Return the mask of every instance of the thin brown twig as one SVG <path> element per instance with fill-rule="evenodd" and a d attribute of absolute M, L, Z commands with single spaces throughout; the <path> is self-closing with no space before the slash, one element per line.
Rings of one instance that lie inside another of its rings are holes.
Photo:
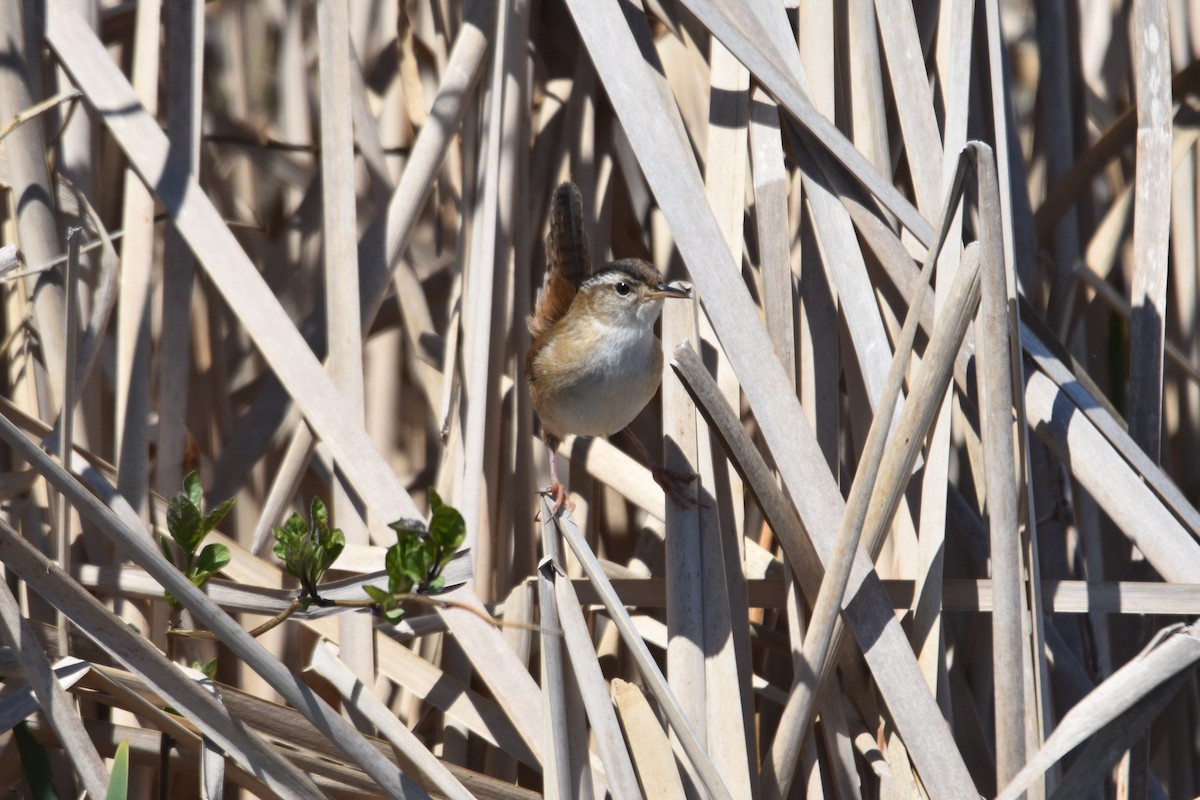
<path fill-rule="evenodd" d="M 418 603 L 437 608 L 456 608 L 472 613 L 484 621 L 498 628 L 514 628 L 528 630 L 535 632 L 543 632 L 542 627 L 532 624 L 495 618 L 465 603 L 413 593 L 402 593 L 395 596 L 402 601 Z M 299 598 L 293 600 L 283 611 L 248 632 L 256 638 L 275 628 L 304 607 Z M 209 630 L 172 628 L 167 631 L 168 637 L 207 640 L 214 640 L 218 638 Z M 365 598 L 360 600 L 342 600 L 328 601 L 329 606 L 341 608 L 371 608 L 377 606 L 376 601 Z M 544 631 L 554 635 L 560 635 L 560 631 Z"/>
<path fill-rule="evenodd" d="M 63 103 L 71 103 L 71 108 L 63 122 L 63 128 L 69 121 L 75 102 L 82 96 L 78 89 L 73 89 L 61 93 L 38 103 L 15 115 L 0 131 L 0 142 L 21 125 L 33 119 L 39 115 Z"/>

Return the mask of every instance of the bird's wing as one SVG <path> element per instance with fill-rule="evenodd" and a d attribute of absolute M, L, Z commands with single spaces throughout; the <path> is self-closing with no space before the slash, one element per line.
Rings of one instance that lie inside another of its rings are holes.
<path fill-rule="evenodd" d="M 535 337 L 552 327 L 567 311 L 581 283 L 591 275 L 587 236 L 584 230 L 582 196 L 577 186 L 570 182 L 565 182 L 556 189 L 552 199 L 550 228 L 546 243 L 547 261 L 547 273 L 545 287 L 528 322 L 531 334 Z"/>

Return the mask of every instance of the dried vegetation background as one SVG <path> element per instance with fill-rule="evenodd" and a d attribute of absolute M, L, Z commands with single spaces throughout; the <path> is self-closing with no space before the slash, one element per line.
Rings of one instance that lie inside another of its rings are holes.
<path fill-rule="evenodd" d="M 1200 14 L 1185 0 L 1020 1 L 538 0 L 7 1 L 0 4 L 0 243 L 4 243 L 0 632 L 0 785 L 27 792 L 29 735 L 48 752 L 58 796 L 102 795 L 116 743 L 130 742 L 136 796 L 244 790 L 252 796 L 647 797 L 1194 797 L 1200 790 L 1200 642 L 1190 621 L 1200 614 L 1200 388 L 1197 109 Z M 538 518 L 546 461 L 521 370 L 529 340 L 524 320 L 543 278 L 547 199 L 566 178 L 582 187 L 594 263 L 636 255 L 693 284 L 698 304 L 669 303 L 661 330 L 667 361 L 662 392 L 634 426 L 673 466 L 697 472 L 698 507 L 676 508 L 618 443 L 566 440 L 560 450 L 575 510 L 563 519 Z M 469 540 L 446 605 L 413 605 L 399 627 L 362 613 L 302 614 L 255 640 L 245 632 L 285 606 L 295 587 L 271 552 L 270 528 L 320 495 L 349 542 L 333 578 L 380 571 L 393 519 L 422 516 L 429 486 L 464 513 Z M 233 560 L 201 593 L 159 554 L 165 502 L 197 467 L 210 504 L 238 498 L 218 534 Z M 213 631 L 218 642 L 171 638 L 164 588 L 188 608 L 181 624 Z M 174 667 L 217 658 L 216 682 Z"/>

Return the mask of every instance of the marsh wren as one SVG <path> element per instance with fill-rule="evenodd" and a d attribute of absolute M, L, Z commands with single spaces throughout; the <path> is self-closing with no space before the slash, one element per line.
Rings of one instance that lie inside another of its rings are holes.
<path fill-rule="evenodd" d="M 568 181 L 557 188 L 552 199 L 550 232 L 547 238 L 547 282 L 533 313 L 527 321 L 533 340 L 524 366 L 534 407 L 541 421 L 549 454 L 555 513 L 562 505 L 566 495 L 557 475 L 555 448 L 560 437 L 567 434 L 583 436 L 609 435 L 627 427 L 652 398 L 660 382 L 663 361 L 660 342 L 652 331 L 664 298 L 690 299 L 689 291 L 665 284 L 656 267 L 641 259 L 614 260 L 592 275 L 583 220 L 582 197 L 577 187 Z M 653 466 L 655 480 L 678 500 L 664 479 L 690 479 Z M 645 448 L 631 435 L 646 458 Z"/>

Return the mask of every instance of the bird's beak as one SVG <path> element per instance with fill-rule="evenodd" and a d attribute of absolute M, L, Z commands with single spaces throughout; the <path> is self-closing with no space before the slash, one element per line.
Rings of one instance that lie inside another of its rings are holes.
<path fill-rule="evenodd" d="M 650 299 L 666 298 L 687 299 L 691 299 L 690 287 L 661 283 L 647 291 L 646 297 Z"/>

